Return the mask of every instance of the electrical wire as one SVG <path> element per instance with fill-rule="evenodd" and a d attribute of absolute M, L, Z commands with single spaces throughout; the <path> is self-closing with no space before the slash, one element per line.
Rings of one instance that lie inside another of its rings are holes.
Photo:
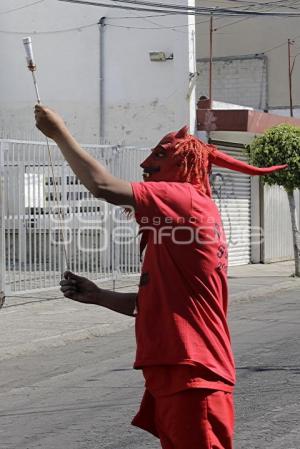
<path fill-rule="evenodd" d="M 107 26 L 109 26 L 119 28 L 130 29 L 143 30 L 147 30 L 166 29 L 175 30 L 179 28 L 186 28 L 190 25 L 189 24 L 174 26 L 162 26 L 159 24 L 152 21 L 148 21 L 153 24 L 158 26 L 154 27 L 141 27 L 133 26 L 121 25 L 117 25 L 107 24 Z M 219 33 L 216 33 L 220 35 L 219 31 L 224 28 L 255 18 L 252 16 L 248 17 L 245 17 L 236 21 L 224 24 L 215 28 L 214 27 L 214 32 L 218 32 Z M 200 22 L 195 22 L 195 25 L 198 25 L 209 22 L 209 20 L 205 20 Z M 219 17 L 214 20 L 216 21 L 220 20 L 224 19 Z M 274 8 L 269 8 L 270 11 Z"/>
<path fill-rule="evenodd" d="M 98 23 L 92 23 L 90 24 L 77 26 L 72 28 L 56 30 L 44 31 L 18 31 L 0 30 L 0 34 L 27 35 L 25 34 L 41 35 L 65 33 L 84 30 L 85 29 L 98 26 Z M 156 23 L 157 27 L 137 27 L 133 26 L 121 25 L 107 24 L 107 26 L 111 27 L 131 29 L 148 30 L 164 29 L 169 30 L 175 30 L 178 28 L 187 28 L 189 25 L 162 26 Z M 220 27 L 216 27 L 214 31 L 218 33 L 222 29 L 233 25 L 250 19 L 254 16 L 250 16 L 239 20 L 222 25 Z M 286 45 L 286 41 L 285 41 L 277 45 L 266 50 L 257 52 L 255 53 L 261 53 L 265 54 L 282 47 Z M 138 18 L 142 19 L 146 19 L 147 17 L 139 16 L 128 16 L 124 17 L 120 17 L 110 18 L 110 20 L 131 19 Z M 167 12 L 164 14 L 153 15 L 156 17 L 169 16 L 179 14 L 175 12 Z M 204 23 L 208 23 L 209 19 L 194 24 L 199 25 Z M 220 20 L 225 20 L 220 17 L 216 17 L 215 21 Z M 58 0 L 61 1 L 68 1 L 72 3 L 76 3 L 72 0 Z M 269 2 L 268 5 L 273 5 L 277 2 Z M 128 7 L 136 12 L 137 8 L 133 8 Z M 240 0 L 236 0 L 244 4 L 247 3 Z M 138 10 L 144 12 L 145 12 L 145 8 Z M 300 35 L 293 38 L 291 39 L 298 39 Z M 40 3 L 45 0 L 39 0 L 40 1 L 35 3 Z M 98 7 L 101 3 L 97 3 Z M 110 6 L 105 4 L 104 6 Z M 153 17 L 152 15 L 148 17 Z"/>
<path fill-rule="evenodd" d="M 42 35 L 63 33 L 76 31 L 80 31 L 87 28 L 94 27 L 98 26 L 98 22 L 86 25 L 82 25 L 74 28 L 57 30 L 47 31 L 36 31 L 32 32 L 24 31 L 19 32 L 6 30 L 0 30 L 0 34 L 24 35 L 28 34 L 37 35 L 42 34 Z M 166 26 L 162 26 L 157 24 L 157 27 L 139 27 L 124 25 L 105 24 L 106 26 L 116 28 L 132 29 L 141 30 L 154 30 L 161 29 L 177 31 L 182 33 L 186 32 L 177 30 L 179 28 L 186 28 L 190 25 L 186 24 L 184 25 Z M 287 44 L 287 40 L 277 45 L 266 50 L 260 51 L 255 51 L 256 54 L 265 54 L 282 47 Z M 217 32 L 224 28 L 246 20 L 248 20 L 253 17 L 249 17 L 215 28 L 216 34 L 222 34 Z M 139 18 L 143 19 L 142 15 L 135 17 L 121 17 L 124 19 Z M 206 19 L 205 21 L 198 22 L 194 23 L 197 25 L 210 22 Z M 300 35 L 291 39 L 296 39 L 300 38 Z M 111 18 L 112 19 L 117 20 L 122 18 Z M 223 20 L 220 18 L 216 18 L 216 20 Z M 166 14 L 164 15 L 170 16 L 170 14 Z M 158 16 L 161 17 L 161 15 Z"/>
<path fill-rule="evenodd" d="M 286 45 L 287 45 L 287 40 L 285 40 L 285 41 L 275 46 L 261 52 L 263 54 L 265 54 L 282 47 Z M 299 35 L 292 37 L 291 40 L 296 40 L 300 38 L 300 35 Z"/>
<path fill-rule="evenodd" d="M 229 10 L 225 9 L 197 7 L 192 7 L 175 4 L 163 4 L 159 3 L 140 0 L 114 0 L 114 2 L 123 3 L 130 3 L 137 4 L 145 6 L 152 6 L 154 7 L 162 5 L 166 8 L 168 6 L 176 10 L 180 10 L 200 12 L 206 12 L 210 14 L 218 15 L 220 12 L 225 14 L 234 12 L 234 15 L 263 15 L 268 14 L 268 12 L 262 11 L 250 11 L 249 8 L 245 10 L 235 10 L 231 9 Z M 274 12 L 273 14 L 277 14 L 284 15 L 284 13 L 278 13 Z"/>
<path fill-rule="evenodd" d="M 167 29 L 186 34 L 186 32 L 178 30 L 178 28 L 185 28 L 189 27 L 189 24 L 173 26 L 163 26 L 154 21 L 148 20 L 142 16 L 138 16 L 143 20 L 152 24 L 156 25 L 156 27 L 146 27 L 148 28 L 138 27 L 135 26 L 130 28 L 142 30 L 145 29 L 147 30 L 160 29 Z M 195 22 L 195 25 L 199 25 L 205 23 L 209 23 L 210 19 L 206 19 L 206 20 L 199 22 Z M 120 26 L 120 28 L 129 28 L 128 26 Z M 216 18 L 215 21 L 222 20 L 222 18 Z M 243 18 L 245 19 L 239 20 L 241 21 L 248 20 L 248 18 Z M 219 3 L 225 3 L 224 1 L 218 2 Z M 211 0 L 206 0 L 209 1 Z"/>
<path fill-rule="evenodd" d="M 189 24 L 180 25 L 166 26 L 160 24 L 154 21 L 150 20 L 147 16 L 140 15 L 136 18 L 138 18 L 145 21 L 150 23 L 156 27 L 140 27 L 136 26 L 118 25 L 112 25 L 107 23 L 107 26 L 111 26 L 113 27 L 129 29 L 144 30 L 155 30 L 159 29 L 166 30 L 171 30 L 177 32 L 184 33 L 186 32 L 179 31 L 178 28 L 186 28 L 190 26 Z M 206 19 L 200 22 L 196 22 L 195 25 L 199 25 L 204 23 L 208 23 L 209 20 Z"/>
<path fill-rule="evenodd" d="M 96 6 L 109 7 L 123 9 L 140 10 L 157 12 L 161 11 L 165 12 L 167 11 L 174 14 L 178 11 L 178 14 L 212 15 L 219 16 L 246 16 L 256 16 L 269 17 L 267 16 L 276 17 L 300 17 L 300 13 L 280 12 L 256 11 L 219 8 L 193 7 L 175 4 L 168 4 L 152 2 L 140 0 L 115 0 L 113 1 L 121 4 L 119 6 L 110 4 L 91 1 L 77 0 L 57 0 L 62 2 L 66 2 L 74 4 L 81 4 L 91 6 Z M 136 7 L 126 6 L 127 3 L 136 5 L 134 6 Z"/>
<path fill-rule="evenodd" d="M 36 1 L 26 5 L 8 10 L 0 12 L 0 15 L 10 14 L 9 13 L 25 9 L 29 7 L 31 7 L 38 4 L 45 2 L 45 0 L 38 0 Z"/>
<path fill-rule="evenodd" d="M 190 26 L 189 24 L 170 26 L 160 26 L 158 23 L 156 27 L 139 27 L 127 25 L 120 25 L 108 24 L 107 22 L 106 26 L 116 28 L 134 29 L 141 30 L 156 30 L 160 29 L 165 30 L 175 30 L 178 28 L 186 28 Z M 207 19 L 206 21 L 198 22 L 195 23 L 196 25 L 206 23 L 208 23 Z"/>
<path fill-rule="evenodd" d="M 47 35 L 80 31 L 89 28 L 98 26 L 98 22 L 85 25 L 81 25 L 76 27 L 65 29 L 45 31 L 20 31 L 0 30 L 0 34 L 27 35 Z M 170 29 L 185 28 L 189 26 L 188 24 L 183 25 L 167 26 L 163 26 L 153 22 L 158 27 L 137 27 L 133 26 L 121 25 L 106 24 L 106 26 L 120 28 L 135 29 L 144 30 L 164 29 Z M 134 16 L 112 17 L 108 19 L 110 20 L 137 19 L 145 20 L 146 18 L 170 16 L 175 14 L 166 13 L 168 14 L 158 14 L 146 16 Z M 207 18 L 206 20 L 194 23 L 195 25 L 199 25 L 204 23 L 208 23 L 209 21 Z M 239 21 L 249 20 L 245 18 Z M 216 20 L 223 20 L 220 18 L 216 18 Z"/>
<path fill-rule="evenodd" d="M 82 4 L 91 6 L 97 6 L 115 9 L 129 10 L 134 11 L 153 12 L 171 15 L 177 15 L 175 14 L 186 15 L 193 15 L 196 13 L 193 11 L 177 10 L 173 10 L 167 7 L 169 9 L 160 9 L 163 7 L 158 6 L 157 8 L 151 7 L 145 7 L 141 6 L 137 7 L 132 6 L 120 5 L 104 3 L 86 2 L 82 0 L 75 1 L 71 0 L 57 0 L 59 1 L 63 1 L 76 4 Z"/>
<path fill-rule="evenodd" d="M 145 17 L 144 13 L 140 13 L 139 18 L 144 21 L 151 24 L 151 25 L 155 25 L 155 28 L 153 27 L 148 27 L 146 28 L 147 30 L 151 28 L 153 29 L 167 29 L 161 27 L 163 26 L 154 21 L 149 19 L 150 18 Z M 172 28 L 173 31 L 179 32 L 179 31 Z M 131 11 L 129 12 L 133 15 L 134 13 Z M 135 27 L 135 29 L 138 29 L 139 27 Z M 140 27 L 140 29 L 142 29 L 142 27 Z M 161 15 L 164 16 L 166 15 Z"/>
<path fill-rule="evenodd" d="M 87 28 L 96 27 L 99 23 L 92 23 L 90 24 L 77 26 L 75 27 L 64 29 L 45 31 L 20 31 L 0 30 L 0 34 L 4 34 L 23 35 L 27 34 L 40 35 L 48 35 L 55 34 L 72 32 L 77 31 L 79 32 Z M 178 28 L 183 28 L 188 27 L 188 24 L 184 25 L 172 26 L 162 26 L 154 22 L 152 23 L 158 26 L 156 27 L 138 27 L 132 26 L 118 25 L 106 24 L 112 27 L 112 26 L 121 28 L 134 29 L 165 29 L 175 30 Z M 127 9 L 130 11 L 135 11 L 146 12 L 150 9 L 140 8 L 128 7 L 116 5 L 112 5 L 100 3 L 99 2 L 95 3 L 93 2 L 94 5 L 101 6 L 122 9 Z M 159 14 L 148 16 L 149 17 L 157 17 L 170 16 L 178 14 L 184 14 L 181 12 L 171 11 L 167 11 L 163 12 L 160 8 L 160 10 L 154 10 Z M 218 31 L 229 26 L 248 20 L 256 16 L 251 16 L 249 17 L 245 17 L 236 21 L 228 23 L 216 28 L 215 31 Z M 145 19 L 148 17 L 139 16 L 135 16 L 131 17 L 127 16 L 126 17 L 110 18 L 110 20 L 115 20 L 137 18 Z M 61 1 L 65 1 L 73 3 L 79 3 L 79 1 L 83 4 L 91 3 L 86 1 L 76 0 L 58 0 Z M 26 6 L 28 7 L 35 4 L 42 2 L 46 0 L 40 0 L 38 1 Z M 199 22 L 196 22 L 196 25 L 209 22 L 207 20 Z M 215 20 L 223 20 L 223 17 L 216 17 Z M 268 5 L 274 4 L 276 2 L 269 2 Z M 245 10 L 242 12 L 246 13 Z"/>
<path fill-rule="evenodd" d="M 85 29 L 98 26 L 98 22 L 85 25 L 80 25 L 76 27 L 64 29 L 57 30 L 43 31 L 20 31 L 0 30 L 0 34 L 27 35 L 25 34 L 38 35 L 47 35 L 65 33 L 77 31 L 79 32 Z M 158 29 L 175 30 L 178 28 L 187 28 L 189 24 L 169 26 L 163 26 L 159 24 L 155 23 L 156 27 L 141 27 L 125 25 L 116 25 L 107 23 L 106 26 L 117 28 L 131 29 L 144 30 L 154 30 Z M 141 19 L 145 19 L 148 17 L 158 17 L 174 15 L 169 13 L 162 15 L 162 14 L 147 16 L 132 16 L 110 18 L 109 20 L 134 19 L 136 18 Z M 232 22 L 223 25 L 214 29 L 215 33 L 226 27 L 254 18 L 251 16 Z M 195 26 L 210 22 L 206 19 L 205 21 L 195 22 Z M 223 18 L 218 17 L 214 20 L 223 20 Z M 144 9 L 140 10 L 144 12 Z M 271 49 L 266 51 L 271 51 Z"/>
<path fill-rule="evenodd" d="M 57 0 L 59 1 L 66 2 L 74 4 L 81 4 L 89 6 L 105 7 L 109 8 L 118 9 L 130 10 L 134 11 L 155 12 L 159 12 L 173 14 L 193 15 L 196 14 L 195 9 L 193 9 L 176 5 L 174 8 L 169 5 L 157 4 L 154 6 L 143 4 L 148 2 L 141 3 L 134 0 L 131 2 L 129 0 L 126 3 L 133 3 L 140 6 L 128 6 L 120 4 L 120 5 L 96 2 L 79 0 Z M 122 0 L 113 0 L 116 2 Z M 203 15 L 208 15 L 206 14 L 200 14 Z"/>
<path fill-rule="evenodd" d="M 94 23 L 96 22 L 90 24 L 78 26 L 73 28 L 45 31 L 16 31 L 4 30 L 0 30 L 0 34 L 5 34 L 22 35 L 47 35 L 65 33 L 77 31 L 79 32 L 82 30 L 89 28 L 98 26 L 98 23 Z"/>
<path fill-rule="evenodd" d="M 166 17 L 170 15 L 171 14 L 153 14 L 155 15 L 141 16 L 142 15 L 136 16 L 128 16 L 114 17 L 110 17 L 109 20 L 115 20 L 132 19 L 136 19 L 134 18 L 141 19 L 151 18 L 164 17 L 164 16 Z"/>
<path fill-rule="evenodd" d="M 227 23 L 219 27 L 214 29 L 215 33 L 217 31 L 219 31 L 229 26 L 233 26 L 233 25 L 249 20 L 254 18 L 252 17 L 245 17 L 247 18 L 243 18 L 236 21 Z M 269 6 L 268 10 L 271 11 L 272 11 L 273 8 L 274 10 L 273 5 L 271 9 L 270 7 L 271 3 L 275 3 L 273 2 L 269 2 L 264 4 L 267 6 L 267 5 Z M 283 0 L 278 0 L 281 1 Z"/>
<path fill-rule="evenodd" d="M 185 33 L 186 32 L 179 31 L 178 28 L 185 28 L 189 27 L 189 24 L 174 26 L 163 26 L 151 20 L 147 20 L 147 17 L 143 16 L 139 15 L 141 16 L 136 17 L 141 19 L 154 25 L 157 25 L 154 27 L 143 27 L 131 26 L 118 25 L 120 26 L 115 25 L 114 27 L 124 28 L 129 29 L 144 30 L 164 29 L 176 31 L 181 33 Z M 209 22 L 209 19 L 204 21 L 199 22 L 195 22 L 195 25 L 198 25 Z M 233 23 L 238 23 L 250 19 L 248 18 L 244 18 L 237 21 Z M 215 19 L 215 21 L 222 20 L 220 17 Z M 226 3 L 222 1 L 218 3 Z M 231 24 L 227 24 L 224 26 L 228 26 Z M 110 26 L 109 24 L 106 25 Z M 213 30 L 216 31 L 217 29 Z"/>
<path fill-rule="evenodd" d="M 254 18 L 252 17 L 248 17 L 246 18 L 240 19 L 236 21 L 232 22 L 222 25 L 221 26 L 214 29 L 214 33 L 215 32 L 219 31 L 227 27 L 232 26 L 239 23 L 252 19 Z"/>
<path fill-rule="evenodd" d="M 252 17 L 245 17 L 241 19 L 237 20 L 233 22 L 227 23 L 214 29 L 213 31 L 220 35 L 219 31 L 230 26 L 255 18 L 251 16 Z M 261 5 L 267 6 L 271 6 L 272 4 L 272 8 L 267 8 L 272 11 L 274 4 L 280 3 L 284 0 L 280 0 L 275 2 L 262 3 L 254 2 L 256 4 Z M 162 29 L 175 29 L 190 26 L 187 24 L 185 25 L 180 25 L 172 27 L 160 27 Z M 203 23 L 207 23 L 210 21 L 208 20 L 200 22 L 195 22 L 195 25 L 199 25 Z M 240 2 L 246 5 L 251 5 L 254 3 L 253 2 Z M 219 20 L 223 20 L 224 19 L 219 17 L 215 19 L 215 21 Z M 156 25 L 158 25 L 158 28 L 146 28 L 149 29 L 158 29 L 159 25 L 158 24 L 153 22 Z M 142 29 L 144 28 L 137 27 L 133 27 L 132 28 L 138 29 Z M 224 1 L 220 3 L 225 3 Z M 240 0 L 236 0 L 237 2 Z M 295 3 L 295 1 L 292 2 Z"/>
<path fill-rule="evenodd" d="M 253 1 L 233 0 L 225 0 L 221 3 L 229 3 L 227 2 L 234 3 L 238 3 L 239 5 L 258 6 L 262 7 L 269 6 L 275 6 L 279 8 L 290 9 L 299 9 L 287 4 L 288 2 L 285 0 L 281 0 L 273 1 L 265 3 Z M 292 2 L 293 6 L 295 4 L 298 4 L 299 2 L 294 0 Z"/>

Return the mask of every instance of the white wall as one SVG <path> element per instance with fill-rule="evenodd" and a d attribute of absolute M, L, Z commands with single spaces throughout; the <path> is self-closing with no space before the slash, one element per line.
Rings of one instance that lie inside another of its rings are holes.
<path fill-rule="evenodd" d="M 96 143 L 99 138 L 99 30 L 97 23 L 102 16 L 106 17 L 104 48 L 105 137 L 112 142 L 143 145 L 153 144 L 167 132 L 190 122 L 192 131 L 195 123 L 195 95 L 187 96 L 189 89 L 189 72 L 195 72 L 195 47 L 192 34 L 193 26 L 186 26 L 193 18 L 172 16 L 139 18 L 144 15 L 148 16 L 153 14 L 71 4 L 50 0 L 46 0 L 27 8 L 9 12 L 9 10 L 25 5 L 23 0 L 1 0 L 0 13 L 0 29 L 1 33 L 0 50 L 1 69 L 0 76 L 0 135 L 18 138 L 36 137 L 32 111 L 35 97 L 30 73 L 26 68 L 22 37 L 31 35 L 38 68 L 37 73 L 42 101 L 58 110 L 66 120 L 68 125 L 79 140 L 86 143 Z M 149 51 L 165 51 L 174 53 L 174 60 L 163 62 L 150 62 Z M 172 27 L 176 25 L 181 27 L 174 29 L 163 29 L 160 27 Z"/>
<path fill-rule="evenodd" d="M 295 44 L 291 51 L 293 56 L 299 54 L 299 18 L 267 17 L 236 18 L 232 17 L 220 17 L 214 19 L 213 48 L 213 54 L 214 58 L 244 55 L 266 54 L 268 61 L 268 72 L 269 78 L 268 85 L 269 107 L 274 108 L 289 105 L 288 64 L 288 53 L 287 44 L 288 38 L 295 39 Z M 198 18 L 197 23 L 197 58 L 205 58 L 209 57 L 209 19 Z M 299 55 L 296 59 L 293 75 L 293 97 L 295 105 L 300 105 L 300 60 Z M 269 0 L 259 0 L 260 5 L 266 3 L 265 8 L 274 11 L 278 10 L 283 11 L 286 3 L 291 5 L 292 2 L 281 2 L 280 8 L 276 7 L 275 2 L 271 8 Z M 227 0 L 225 6 L 242 8 L 242 3 L 232 3 Z M 215 0 L 214 6 L 224 7 L 224 0 Z M 197 0 L 198 5 L 207 6 L 207 2 Z M 245 81 L 245 90 L 249 84 Z"/>

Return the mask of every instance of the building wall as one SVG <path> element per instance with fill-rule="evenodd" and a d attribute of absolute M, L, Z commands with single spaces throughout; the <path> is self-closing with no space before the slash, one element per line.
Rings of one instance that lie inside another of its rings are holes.
<path fill-rule="evenodd" d="M 247 57 L 226 57 L 215 60 L 213 66 L 213 98 L 226 102 L 247 106 L 259 109 L 265 109 L 267 105 L 266 84 L 267 86 L 267 67 L 265 57 L 249 56 Z M 197 99 L 202 95 L 208 96 L 209 88 L 208 84 L 209 76 L 209 65 L 207 59 L 197 60 L 197 70 L 199 74 L 197 85 Z"/>
<path fill-rule="evenodd" d="M 266 54 L 268 61 L 268 65 L 269 81 L 268 85 L 269 99 L 269 107 L 273 109 L 283 106 L 288 106 L 289 102 L 288 77 L 288 57 L 287 42 L 289 38 L 297 37 L 292 53 L 294 55 L 299 54 L 299 18 L 289 18 L 261 17 L 243 18 L 230 17 L 226 18 L 215 18 L 213 26 L 215 30 L 213 34 L 213 54 L 214 58 L 244 55 Z M 200 59 L 209 57 L 209 19 L 207 20 L 197 20 L 197 58 Z M 293 76 L 293 99 L 295 105 L 300 105 L 300 58 L 297 56 Z M 207 6 L 207 2 L 198 0 L 197 5 Z M 234 4 L 226 1 L 226 7 L 237 6 L 236 1 Z M 284 9 L 275 5 L 272 10 L 277 10 L 284 11 Z M 223 8 L 225 4 L 217 1 L 215 5 L 219 3 Z M 268 0 L 263 0 L 259 3 L 269 3 Z M 234 87 L 229 89 L 234 92 Z M 214 98 L 221 100 L 223 98 Z"/>
<path fill-rule="evenodd" d="M 190 88 L 189 73 L 195 72 L 195 40 L 192 27 L 188 28 L 188 21 L 192 25 L 194 18 L 185 16 L 175 17 L 138 18 L 148 13 L 133 12 L 83 5 L 76 5 L 50 0 L 45 0 L 30 7 L 8 12 L 25 4 L 23 0 L 2 0 L 0 7 L 0 29 L 1 33 L 0 50 L 1 67 L 6 69 L 0 71 L 0 136 L 16 138 L 37 138 L 32 113 L 35 96 L 30 73 L 26 68 L 22 37 L 32 35 L 35 56 L 38 66 L 38 79 L 42 101 L 60 111 L 77 138 L 86 144 L 99 142 L 100 113 L 99 108 L 100 87 L 99 70 L 100 42 L 98 20 L 105 15 L 103 62 L 104 104 L 104 137 L 110 141 L 141 145 L 154 143 L 166 132 L 190 122 L 193 132 L 195 123 L 195 97 Z M 163 62 L 151 62 L 149 56 L 150 51 L 164 51 L 174 54 L 174 59 Z M 183 28 L 172 29 L 175 24 Z"/>

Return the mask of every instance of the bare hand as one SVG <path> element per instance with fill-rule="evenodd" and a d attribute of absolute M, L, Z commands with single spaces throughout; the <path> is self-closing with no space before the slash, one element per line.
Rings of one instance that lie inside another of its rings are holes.
<path fill-rule="evenodd" d="M 72 300 L 84 303 L 94 303 L 96 298 L 99 294 L 101 290 L 96 284 L 84 277 L 79 276 L 67 270 L 64 274 L 64 280 L 60 281 L 61 290 L 65 297 L 72 299 Z"/>
<path fill-rule="evenodd" d="M 36 123 L 36 127 L 44 134 L 48 137 L 54 139 L 61 133 L 67 129 L 63 120 L 56 112 L 42 105 L 36 104 L 34 110 Z"/>

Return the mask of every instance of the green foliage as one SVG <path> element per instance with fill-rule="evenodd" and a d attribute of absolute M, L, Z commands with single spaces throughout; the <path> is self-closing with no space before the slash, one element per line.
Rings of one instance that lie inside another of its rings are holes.
<path fill-rule="evenodd" d="M 276 165 L 288 164 L 288 168 L 263 177 L 263 181 L 269 185 L 278 185 L 282 186 L 288 191 L 292 191 L 300 187 L 300 128 L 286 124 L 282 124 L 271 128 L 262 135 L 255 138 L 247 149 L 251 163 L 259 167 L 264 167 Z"/>

